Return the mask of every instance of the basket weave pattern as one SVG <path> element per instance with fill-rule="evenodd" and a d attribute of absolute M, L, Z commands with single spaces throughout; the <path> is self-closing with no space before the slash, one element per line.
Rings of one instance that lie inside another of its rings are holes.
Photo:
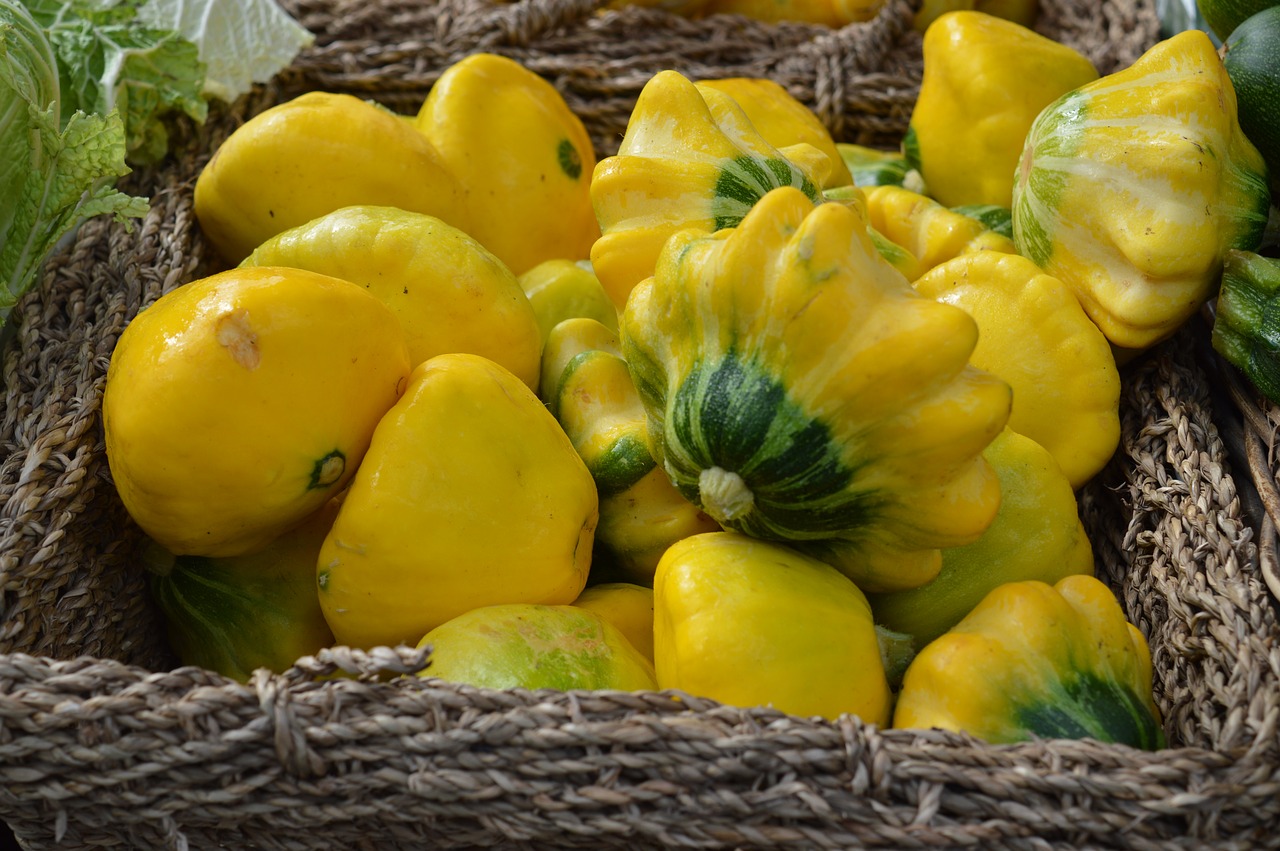
<path fill-rule="evenodd" d="M 99 219 L 86 224 L 15 312 L 16 339 L 3 351 L 5 406 L 0 436 L 0 813 L 29 848 L 581 848 L 678 846 L 708 848 L 1247 848 L 1280 847 L 1280 624 L 1261 574 L 1248 505 L 1237 488 L 1191 328 L 1124 371 L 1122 446 L 1110 466 L 1079 495 L 1100 571 L 1150 642 L 1169 749 L 1151 754 L 1082 740 L 993 747 L 953 733 L 877 729 L 850 717 L 833 723 L 661 693 L 491 691 L 389 673 L 420 671 L 427 660 L 417 651 L 333 649 L 242 685 L 201 669 L 175 667 L 136 556 L 141 537 L 115 495 L 105 461 L 99 409 L 110 351 L 129 319 L 163 293 L 213 269 L 191 209 L 193 180 L 221 139 L 259 110 L 309 89 L 352 92 L 412 113 L 443 68 L 476 49 L 505 53 L 553 81 L 583 119 L 601 156 L 614 152 L 635 99 L 650 74 L 670 66 L 692 78 L 771 75 L 817 111 L 839 140 L 893 147 L 905 130 L 920 78 L 919 36 L 910 29 L 911 2 L 892 0 L 876 20 L 836 31 L 725 18 L 689 22 L 650 8 L 600 12 L 597 0 L 330 2 L 299 0 L 286 6 L 320 38 L 287 72 L 198 127 L 178 126 L 175 155 L 159 167 L 130 175 L 126 188 L 152 197 L 152 212 L 131 229 Z M 1047 1 L 1038 28 L 1086 52 L 1104 74 L 1134 60 L 1158 35 L 1151 4 Z"/>

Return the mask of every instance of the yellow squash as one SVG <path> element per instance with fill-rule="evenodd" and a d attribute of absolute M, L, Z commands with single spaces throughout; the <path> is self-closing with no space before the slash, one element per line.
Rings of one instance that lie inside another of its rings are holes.
<path fill-rule="evenodd" d="M 574 348 L 591 338 L 574 330 L 578 323 L 565 323 L 564 334 L 558 325 L 548 349 L 548 356 L 567 361 L 551 391 L 555 398 L 552 410 L 593 476 L 600 498 L 600 516 L 596 534 L 597 546 L 607 552 L 613 568 L 630 581 L 650 584 L 659 559 L 671 543 L 691 535 L 720 529 L 719 525 L 678 491 L 650 452 L 645 409 L 631 379 L 626 362 L 610 349 Z"/>
<path fill-rule="evenodd" d="M 757 537 L 789 541 L 836 564 L 867 591 L 913 587 L 931 580 L 940 565 L 939 549 L 975 540 L 994 518 L 1000 498 L 996 476 L 980 453 L 1005 425 L 1011 408 L 1008 384 L 968 365 L 979 328 L 963 310 L 921 296 L 879 255 L 856 208 L 834 203 L 813 204 L 799 189 L 781 188 L 768 193 L 737 227 L 711 235 L 692 229 L 668 241 L 653 277 L 634 289 L 621 323 L 623 354 L 647 413 L 651 450 L 681 492 L 723 526 Z"/>
<path fill-rule="evenodd" d="M 594 481 L 561 428 L 530 389 L 509 371 L 478 355 L 442 354 L 415 367 L 403 396 L 378 424 L 370 446 L 320 552 L 316 574 L 321 605 L 338 643 L 361 647 L 417 642 L 430 630 L 470 609 L 506 603 L 570 604 L 584 588 L 589 569 L 598 507 Z"/>
<path fill-rule="evenodd" d="M 848 24 L 873 20 L 884 5 L 884 0 L 708 0 L 700 7 L 703 14 L 735 14 L 766 22 L 796 21 L 839 28 Z"/>
<path fill-rule="evenodd" d="M 1085 313 L 1070 289 L 1022 256 L 992 252 L 978 252 L 959 256 L 936 267 L 915 282 L 917 292 L 964 309 L 978 323 L 979 339 L 970 363 L 1003 379 L 1014 389 L 1009 427 L 1039 443 L 1054 456 L 1073 487 L 1078 489 L 1102 469 L 1114 453 L 1120 438 L 1119 405 L 1120 377 L 1109 343 Z"/>
<path fill-rule="evenodd" d="M 518 277 L 518 281 L 535 313 L 544 344 L 553 329 L 560 321 L 572 318 L 589 318 L 599 322 L 616 334 L 617 328 L 617 309 L 587 262 L 555 259 L 542 262 Z"/>
<path fill-rule="evenodd" d="M 151 538 L 176 555 L 235 556 L 259 549 L 326 503 L 347 484 L 361 461 L 377 423 L 399 398 L 409 372 L 407 346 L 398 321 L 383 303 L 353 283 L 307 271 L 274 266 L 225 271 L 178 287 L 139 313 L 123 332 L 111 357 L 103 399 L 106 454 L 118 493 L 132 517 Z"/>
<path fill-rule="evenodd" d="M 996 471 L 1001 487 L 1001 505 L 995 520 L 977 541 L 961 547 L 943 550 L 941 572 L 932 582 L 919 588 L 869 596 L 877 624 L 892 631 L 911 635 L 917 651 L 953 627 L 995 587 L 1007 582 L 1036 579 L 1050 584 L 1074 574 L 1092 575 L 1094 568 L 1092 547 L 1079 516 L 1074 491 L 1052 455 L 1034 441 L 1007 428 L 983 453 Z"/>
<path fill-rule="evenodd" d="M 1152 661 L 1146 638 L 1127 620 L 1115 596 L 1105 584 L 1090 576 L 1076 574 L 1051 585 L 1038 581 L 1011 582 L 996 587 L 953 629 L 930 644 L 912 661 L 897 700 L 893 722 L 895 728 L 933 728 L 964 732 L 991 743 L 1008 743 L 1037 738 L 1090 739 L 1148 749 L 1164 747 L 1165 739 L 1152 692 Z"/>
<path fill-rule="evenodd" d="M 1039 112 L 1062 95 L 1099 77 L 1091 61 L 1073 48 L 1039 34 L 1024 25 L 980 11 L 960 10 L 942 14 L 926 29 L 923 45 L 923 75 L 903 146 L 909 163 L 919 170 L 932 198 L 947 207 L 978 204 L 1011 205 L 1015 172 L 1027 132 Z"/>
<path fill-rule="evenodd" d="M 1227 249 L 1256 250 L 1268 219 L 1270 197 L 1265 162 L 1239 126 L 1234 88 L 1207 33 L 1190 29 L 1159 42 L 1128 67 L 1079 88 L 1042 111 L 1029 132 L 1017 172 L 1012 211 L 1015 241 L 1021 253 L 1073 289 L 1086 311 L 1112 343 L 1124 349 L 1145 349 L 1170 336 L 1218 290 Z"/>
<path fill-rule="evenodd" d="M 431 143 L 462 188 L 469 233 L 496 255 L 518 276 L 546 259 L 585 259 L 599 233 L 588 187 L 596 161 L 592 143 L 581 121 L 552 84 L 512 59 L 484 52 L 474 53 L 448 67 L 435 83 L 416 116 L 416 126 Z"/>
<path fill-rule="evenodd" d="M 980 12 L 1014 22 L 1025 27 L 1031 27 L 1036 21 L 1039 11 L 1039 0 L 922 0 L 913 22 L 916 29 L 922 33 L 927 32 L 930 25 L 945 13 L 954 11 L 967 10 Z"/>
<path fill-rule="evenodd" d="M 440 353 L 465 352 L 485 356 L 512 371 L 532 388 L 536 388 L 540 370 L 541 338 L 536 314 L 511 270 L 476 240 L 437 218 L 394 208 L 357 205 L 343 208 L 270 238 L 243 261 L 242 266 L 277 265 L 305 269 L 348 280 L 363 287 L 386 304 L 399 319 L 408 343 L 410 362 L 414 366 Z"/>
<path fill-rule="evenodd" d="M 390 206 L 434 216 L 466 231 L 470 224 L 462 216 L 463 189 L 438 150 L 410 124 L 384 108 L 351 95 L 311 91 L 260 113 L 239 126 L 218 148 L 195 182 L 194 207 L 203 235 L 227 264 L 237 264 L 260 244 L 280 232 L 303 224 L 342 207 L 358 204 Z"/>
<path fill-rule="evenodd" d="M 981 221 L 947 208 L 930 197 L 897 185 L 863 186 L 869 224 L 891 242 L 907 250 L 916 260 L 919 274 L 923 274 L 941 263 L 963 254 L 985 251 L 1015 254 L 1017 249 L 1012 239 L 987 228 Z"/>
<path fill-rule="evenodd" d="M 835 718 L 843 714 L 853 714 L 872 724 L 887 725 L 890 715 L 891 697 L 869 604 L 859 588 L 833 568 L 786 547 L 727 532 L 712 532 L 679 541 L 661 558 L 654 584 L 654 651 L 658 685 L 742 707 L 770 705 L 790 714 Z"/>
<path fill-rule="evenodd" d="M 814 202 L 820 200 L 820 189 L 833 165 L 826 155 L 804 142 L 781 150 L 768 143 L 733 98 L 713 88 L 701 89 L 677 72 L 668 70 L 652 76 L 640 93 L 617 154 L 599 161 L 589 190 L 603 234 L 590 249 L 594 271 L 620 311 L 634 286 L 652 274 L 665 240 L 678 231 L 694 227 L 709 232 L 736 225 L 767 191 L 782 186 L 796 187 Z"/>
<path fill-rule="evenodd" d="M 612 582 L 589 586 L 572 604 L 594 612 L 619 629 L 639 652 L 652 663 L 653 656 L 654 595 L 651 587 L 625 582 Z"/>
<path fill-rule="evenodd" d="M 617 333 L 598 321 L 587 317 L 575 317 L 558 322 L 551 330 L 543 350 L 539 395 L 552 414 L 558 414 L 557 406 L 562 377 L 566 368 L 573 359 L 583 352 L 597 350 L 621 357 L 620 343 Z"/>
<path fill-rule="evenodd" d="M 831 163 L 831 170 L 823 184 L 823 188 L 843 186 L 853 183 L 853 179 L 829 131 L 815 113 L 774 80 L 766 78 L 735 77 L 699 81 L 695 84 L 699 90 L 715 89 L 733 98 L 762 137 L 775 148 L 782 149 L 798 143 L 809 143 L 827 156 Z"/>

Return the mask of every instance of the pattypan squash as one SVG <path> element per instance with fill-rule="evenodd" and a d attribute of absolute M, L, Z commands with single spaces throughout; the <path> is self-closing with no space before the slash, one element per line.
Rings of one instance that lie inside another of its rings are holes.
<path fill-rule="evenodd" d="M 535 313 L 544 344 L 552 329 L 563 320 L 580 317 L 594 319 L 613 331 L 617 331 L 617 310 L 587 262 L 562 259 L 551 259 L 543 262 L 521 274 L 517 279 Z"/>
<path fill-rule="evenodd" d="M 556 399 L 552 410 L 594 478 L 601 503 L 595 543 L 611 557 L 614 569 L 630 581 L 650 584 L 659 558 L 668 546 L 685 536 L 720 529 L 719 525 L 680 494 L 650 454 L 645 411 L 624 360 L 607 347 L 602 349 L 580 348 L 582 341 L 604 338 L 603 328 L 591 335 L 582 333 L 582 322 L 566 322 L 553 331 L 546 356 L 565 363 L 553 385 L 543 388 Z"/>
<path fill-rule="evenodd" d="M 155 544 L 143 550 L 151 593 L 164 615 L 167 639 L 182 664 L 198 666 L 246 683 L 260 667 L 280 674 L 302 657 L 333 645 L 333 638 L 315 593 L 315 563 L 321 544 L 337 513 L 338 501 L 335 497 L 296 526 L 252 554 L 230 557 L 174 556 Z"/>
<path fill-rule="evenodd" d="M 268 239 L 241 262 L 242 267 L 272 265 L 306 269 L 357 283 L 385 303 L 399 319 L 409 346 L 410 364 L 416 365 L 436 355 L 451 352 L 468 352 L 488 357 L 510 370 L 533 389 L 538 381 L 542 343 L 537 317 L 518 280 L 503 262 L 471 236 L 435 217 L 391 207 L 359 205 L 340 209 Z"/>
<path fill-rule="evenodd" d="M 971 204 L 1011 205 L 1015 169 L 1028 131 L 1038 113 L 1061 95 L 1098 78 L 1098 72 L 1089 59 L 1070 47 L 1039 34 L 1025 26 L 984 12 L 963 10 L 944 13 L 926 29 L 923 42 L 923 74 L 903 146 L 909 162 L 919 170 L 932 198 L 949 207 Z"/>
<path fill-rule="evenodd" d="M 682 229 L 699 228 L 709 232 L 737 225 L 756 202 L 770 190 L 782 186 L 796 187 L 813 202 L 820 200 L 820 189 L 833 166 L 827 156 L 806 142 L 780 150 L 768 143 L 733 98 L 713 88 L 701 89 L 676 71 L 666 70 L 654 75 L 642 88 L 617 154 L 599 161 L 589 189 L 602 233 L 591 249 L 591 262 L 596 275 L 621 311 L 633 286 L 653 274 L 659 252 L 669 237 Z"/>
<path fill-rule="evenodd" d="M 898 151 L 888 151 L 851 143 L 836 143 L 836 150 L 850 174 L 853 183 L 858 186 L 896 185 L 904 187 L 921 194 L 927 194 L 927 189 L 918 170 L 908 162 L 905 155 Z"/>
<path fill-rule="evenodd" d="M 619 690 L 653 690 L 656 686 L 653 664 L 638 651 L 618 628 L 596 612 L 576 606 L 517 603 L 483 606 L 464 612 L 426 633 L 417 644 L 431 649 L 430 663 L 420 676 L 494 689 Z"/>
<path fill-rule="evenodd" d="M 1216 292 L 1227 249 L 1254 250 L 1260 244 L 1268 216 L 1270 198 L 1265 163 L 1257 150 L 1239 129 L 1234 88 L 1207 33 L 1190 29 L 1159 42 L 1128 67 L 1070 92 L 1045 109 L 1032 124 L 1018 168 L 1013 201 L 1014 238 L 1020 252 L 1072 288 L 1090 316 L 1113 344 L 1124 349 L 1145 349 L 1170 336 Z"/>
<path fill-rule="evenodd" d="M 502 260 L 518 276 L 546 259 L 586 259 L 599 230 L 588 189 L 596 161 L 593 145 L 582 122 L 551 83 L 512 59 L 484 52 L 474 53 L 448 67 L 434 84 L 416 116 L 415 126 L 439 153 L 443 163 L 464 189 L 461 201 L 469 227 L 466 231 Z"/>
<path fill-rule="evenodd" d="M 1001 503 L 995 520 L 975 543 L 942 550 L 942 567 L 936 579 L 919 588 L 869 596 L 877 624 L 894 632 L 910 635 L 917 651 L 955 626 L 994 588 L 1007 582 L 1033 580 L 1054 583 L 1071 574 L 1093 575 L 1094 565 L 1091 543 L 1080 519 L 1074 491 L 1053 456 L 1035 441 L 1008 428 L 985 449 L 984 456 L 996 471 L 1000 481 Z"/>
<path fill-rule="evenodd" d="M 978 324 L 979 338 L 970 363 L 1000 377 L 1014 389 L 1009 427 L 1039 443 L 1053 455 L 1074 488 L 1079 489 L 1108 463 L 1120 441 L 1120 376 L 1109 342 L 1086 314 L 1070 289 L 1021 255 L 979 251 L 957 257 L 934 268 L 913 283 L 919 293 L 964 309 Z"/>
<path fill-rule="evenodd" d="M 986 251 L 1014 254 L 1018 251 L 1012 239 L 990 229 L 979 219 L 954 211 L 927 196 L 900 186 L 880 185 L 863 187 L 869 222 L 874 229 L 892 242 L 906 249 L 918 262 L 919 274 L 923 274 L 941 263 L 963 254 Z"/>
<path fill-rule="evenodd" d="M 741 707 L 770 705 L 786 713 L 834 719 L 843 714 L 857 715 L 868 724 L 888 725 L 892 697 L 870 606 L 857 586 L 830 566 L 781 545 L 727 532 L 712 532 L 687 538 L 673 545 L 662 557 L 654 581 L 654 654 L 658 685 Z"/>
<path fill-rule="evenodd" d="M 219 146 L 199 175 L 194 188 L 194 211 L 204 237 L 226 264 L 235 265 L 268 238 L 343 207 L 360 204 L 386 206 L 432 215 L 468 233 L 471 223 L 464 215 L 464 189 L 439 150 L 408 122 L 383 107 L 351 95 L 316 91 L 304 94 L 259 113 L 235 129 Z"/>
<path fill-rule="evenodd" d="M 232 557 L 257 551 L 319 509 L 347 485 L 370 444 L 375 427 L 400 396 L 411 367 L 404 333 L 392 310 L 359 285 L 321 274 L 281 266 L 227 270 L 177 287 L 140 312 L 121 333 L 108 366 L 102 404 L 106 456 L 117 491 L 130 515 L 150 538 L 176 556 Z"/>
<path fill-rule="evenodd" d="M 587 587 L 571 605 L 594 612 L 619 629 L 642 655 L 652 663 L 653 659 L 654 593 L 652 587 L 619 581 L 601 583 Z"/>
<path fill-rule="evenodd" d="M 816 548 L 868 591 L 913 587 L 933 579 L 941 562 L 938 548 L 972 542 L 990 525 L 999 504 L 998 481 L 981 452 L 1006 424 L 1011 404 L 1009 384 L 969 365 L 978 327 L 963 310 L 920 296 L 876 251 L 856 208 L 835 203 L 814 204 L 802 191 L 784 186 L 767 194 L 737 227 L 712 234 L 696 230 L 679 233 L 666 244 L 654 275 L 635 288 L 621 320 L 622 351 L 647 412 L 650 448 L 682 494 L 725 527 L 751 535 Z"/>
<path fill-rule="evenodd" d="M 914 28 L 922 33 L 926 32 L 931 24 L 944 14 L 954 11 L 967 10 L 980 12 L 1017 23 L 1025 27 L 1031 27 L 1035 22 L 1039 12 L 1039 0 L 922 0 L 913 20 Z"/>
<path fill-rule="evenodd" d="M 1072 575 L 1053 585 L 1035 580 L 1007 583 L 994 589 L 954 628 L 924 648 L 909 665 L 895 707 L 893 727 L 961 731 L 991 743 L 1009 743 L 1038 738 L 1090 739 L 1151 750 L 1164 747 L 1165 739 L 1152 691 L 1152 662 L 1146 638 L 1128 621 L 1109 587 L 1089 575 Z"/>
<path fill-rule="evenodd" d="M 815 113 L 773 79 L 737 77 L 698 81 L 696 85 L 699 90 L 715 89 L 733 98 L 743 110 L 754 127 L 769 144 L 779 149 L 800 143 L 809 143 L 826 155 L 831 163 L 831 170 L 824 182 L 824 187 L 844 186 L 853 182 L 853 178 L 843 160 L 837 145 L 827 129 Z"/>
<path fill-rule="evenodd" d="M 473 608 L 512 603 L 567 605 L 586 587 L 598 514 L 598 500 L 594 480 L 559 425 L 525 383 L 493 361 L 468 353 L 441 354 L 414 367 L 403 395 L 377 424 L 369 449 L 354 477 L 318 556 L 316 581 L 322 609 L 338 643 L 360 648 L 418 642 L 428 631 Z"/>

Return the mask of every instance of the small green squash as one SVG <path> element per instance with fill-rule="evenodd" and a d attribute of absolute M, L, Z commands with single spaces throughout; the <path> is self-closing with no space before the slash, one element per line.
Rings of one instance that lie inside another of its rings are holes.
<path fill-rule="evenodd" d="M 1273 199 L 1280 194 L 1280 5 L 1271 5 L 1240 23 L 1225 40 L 1221 52 L 1224 66 L 1236 94 L 1239 123 L 1246 136 L 1258 149 L 1267 165 Z"/>

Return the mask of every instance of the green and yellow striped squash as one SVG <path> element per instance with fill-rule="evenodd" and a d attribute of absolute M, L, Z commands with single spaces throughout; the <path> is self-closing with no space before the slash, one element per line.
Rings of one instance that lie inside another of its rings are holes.
<path fill-rule="evenodd" d="M 653 275 L 634 290 L 620 323 L 623 354 L 647 413 L 651 448 L 680 492 L 723 526 L 752 536 L 816 546 L 866 591 L 914 587 L 932 579 L 940 564 L 939 548 L 974 541 L 994 518 L 999 502 L 999 482 L 981 452 L 1006 424 L 1012 400 L 1008 384 L 967 364 L 977 338 L 977 325 L 963 310 L 920 296 L 877 252 L 857 208 L 831 202 L 817 205 L 794 187 L 770 191 L 736 228 L 709 235 L 694 229 L 672 237 Z"/>
<path fill-rule="evenodd" d="M 666 70 L 651 77 L 640 93 L 616 155 L 601 160 L 594 170 L 590 193 L 602 233 L 592 247 L 590 257 L 595 274 L 621 311 L 632 288 L 653 273 L 657 257 L 669 235 L 693 227 L 709 232 L 737 225 L 757 201 L 773 188 L 784 186 L 799 188 L 813 203 L 821 199 L 821 188 L 832 167 L 828 156 L 807 142 L 778 149 L 769 144 L 732 97 L 712 87 L 700 88 L 676 71 Z"/>
<path fill-rule="evenodd" d="M 1035 738 L 1091 739 L 1155 751 L 1166 744 L 1152 690 L 1152 661 L 1146 638 L 1127 620 L 1112 590 L 1096 578 L 1084 574 L 1068 576 L 1053 585 L 1035 580 L 1011 582 L 996 587 L 956 626 L 924 648 L 908 666 L 894 712 L 893 727 L 963 731 L 990 743 L 1011 743 Z"/>
<path fill-rule="evenodd" d="M 1016 248 L 1051 275 L 1070 285 L 1090 316 L 1116 347 L 1141 350 L 1169 337 L 1216 292 L 1227 249 L 1254 250 L 1260 245 L 1268 215 L 1270 197 L 1264 160 L 1239 127 L 1235 94 L 1222 62 L 1205 32 L 1191 29 L 1159 42 L 1129 67 L 1065 94 L 1038 115 L 1026 139 L 1014 188 L 1012 218 Z"/>
<path fill-rule="evenodd" d="M 612 556 L 612 563 L 628 581 L 650 584 L 659 559 L 672 542 L 691 535 L 720 529 L 718 524 L 678 492 L 650 453 L 645 411 L 624 360 L 609 350 L 585 349 L 573 354 L 563 368 L 555 392 L 557 418 L 594 478 L 599 495 L 600 513 L 595 542 Z M 569 354 L 568 348 L 584 341 L 589 335 L 574 333 L 572 325 L 555 341 L 557 357 Z"/>

